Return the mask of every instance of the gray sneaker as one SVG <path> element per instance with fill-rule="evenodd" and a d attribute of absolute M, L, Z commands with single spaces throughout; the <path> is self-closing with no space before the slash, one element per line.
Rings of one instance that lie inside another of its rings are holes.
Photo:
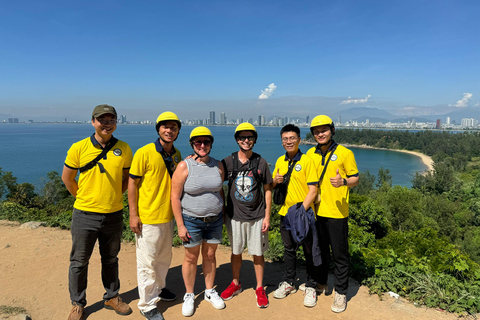
<path fill-rule="evenodd" d="M 284 281 L 280 283 L 278 287 L 274 292 L 273 296 L 277 299 L 281 299 L 285 298 L 288 294 L 293 294 L 297 291 L 294 285 L 292 285 L 285 281 Z"/>
<path fill-rule="evenodd" d="M 151 320 L 164 320 L 164 318 L 160 312 L 159 312 L 157 308 L 155 308 L 146 312 L 144 312 L 140 311 L 140 312 L 146 319 Z"/>
<path fill-rule="evenodd" d="M 336 293 L 335 296 L 334 301 L 331 307 L 331 310 L 334 312 L 339 313 L 345 311 L 347 303 L 346 296 L 347 295 Z"/>
<path fill-rule="evenodd" d="M 307 307 L 314 307 L 316 304 L 317 300 L 317 296 L 316 291 L 315 289 L 311 287 L 307 287 L 305 291 L 304 298 L 304 306 Z"/>

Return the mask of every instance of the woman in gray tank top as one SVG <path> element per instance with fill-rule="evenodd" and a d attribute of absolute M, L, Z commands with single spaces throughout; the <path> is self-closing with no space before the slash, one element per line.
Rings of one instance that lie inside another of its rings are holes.
<path fill-rule="evenodd" d="M 218 244 L 222 242 L 223 213 L 225 200 L 223 192 L 224 170 L 222 163 L 209 156 L 214 139 L 209 129 L 205 127 L 197 127 L 190 133 L 190 143 L 196 155 L 179 163 L 172 178 L 172 184 L 171 203 L 178 229 L 178 234 L 185 248 L 185 255 L 182 267 L 182 272 L 186 289 L 182 310 L 183 316 L 191 316 L 194 312 L 194 302 L 195 298 L 194 289 L 198 258 L 201 251 L 202 254 L 202 265 L 205 281 L 205 300 L 209 302 L 217 309 L 222 309 L 226 306 L 223 300 L 214 289 L 214 284 L 216 268 L 216 260 L 215 255 Z"/>

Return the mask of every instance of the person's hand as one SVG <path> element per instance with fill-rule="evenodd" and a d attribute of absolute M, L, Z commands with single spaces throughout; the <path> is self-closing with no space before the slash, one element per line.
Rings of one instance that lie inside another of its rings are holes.
<path fill-rule="evenodd" d="M 188 232 L 187 228 L 184 226 L 180 226 L 182 227 L 178 227 L 178 235 L 182 242 L 189 242 L 189 241 L 191 237 Z"/>
<path fill-rule="evenodd" d="M 336 176 L 331 178 L 330 179 L 331 185 L 336 188 L 337 188 L 344 185 L 343 180 L 339 173 L 339 169 L 337 169 L 336 172 Z"/>
<path fill-rule="evenodd" d="M 283 182 L 284 178 L 284 176 L 279 174 L 279 169 L 277 169 L 277 172 L 274 178 L 275 185 L 276 184 L 278 184 Z"/>
<path fill-rule="evenodd" d="M 142 223 L 139 217 L 137 216 L 130 216 L 129 222 L 131 230 L 136 234 L 141 234 L 142 230 Z"/>
<path fill-rule="evenodd" d="M 270 219 L 265 218 L 263 221 L 262 226 L 262 233 L 264 233 L 268 232 L 270 225 Z"/>

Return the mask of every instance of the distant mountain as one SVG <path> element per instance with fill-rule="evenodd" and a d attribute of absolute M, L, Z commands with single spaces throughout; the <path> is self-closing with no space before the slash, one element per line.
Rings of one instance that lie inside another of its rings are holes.
<path fill-rule="evenodd" d="M 424 122 L 422 123 L 429 122 L 436 122 L 436 119 L 438 119 L 438 117 L 433 118 L 415 117 L 406 117 L 404 118 L 398 118 L 391 120 L 391 122 L 398 123 L 406 123 L 413 120 L 411 119 L 414 119 L 417 123 Z"/>
<path fill-rule="evenodd" d="M 332 114 L 331 117 L 334 122 L 338 121 L 339 117 L 341 117 L 341 122 L 343 123 L 347 121 L 352 121 L 365 122 L 366 119 L 369 119 L 370 122 L 386 122 L 390 121 L 396 117 L 384 110 L 376 108 L 358 107 L 354 108 L 346 109 Z"/>
<path fill-rule="evenodd" d="M 466 118 L 473 118 L 479 120 L 480 120 L 480 108 L 476 107 L 466 107 L 468 108 L 463 108 L 456 111 L 451 112 L 445 115 L 435 117 L 437 118 L 435 119 L 441 119 L 442 122 L 446 122 L 446 117 L 450 117 L 451 121 L 455 121 L 457 124 L 461 123 L 461 119 Z"/>

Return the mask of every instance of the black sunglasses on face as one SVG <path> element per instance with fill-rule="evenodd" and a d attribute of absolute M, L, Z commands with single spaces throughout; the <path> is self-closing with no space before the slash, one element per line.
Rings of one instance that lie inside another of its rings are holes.
<path fill-rule="evenodd" d="M 247 140 L 251 142 L 252 142 L 256 139 L 255 138 L 254 136 L 239 136 L 238 139 L 239 141 L 243 141 Z"/>
<path fill-rule="evenodd" d="M 202 143 L 205 146 L 210 146 L 211 144 L 211 140 L 197 140 L 193 142 L 196 147 L 201 147 Z"/>

